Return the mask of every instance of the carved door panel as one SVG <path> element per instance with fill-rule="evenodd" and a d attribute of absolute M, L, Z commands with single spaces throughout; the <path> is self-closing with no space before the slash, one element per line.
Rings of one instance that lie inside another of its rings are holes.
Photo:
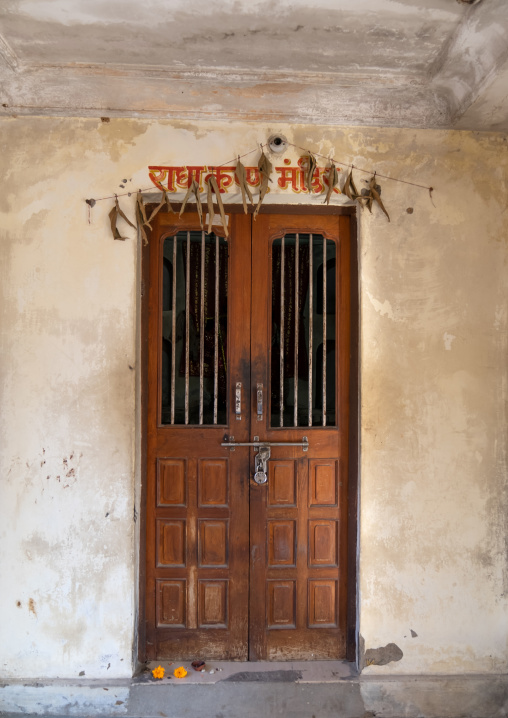
<path fill-rule="evenodd" d="M 146 347 L 147 368 L 146 397 L 147 453 L 146 610 L 147 658 L 284 660 L 345 657 L 346 613 L 347 454 L 349 343 L 349 216 L 260 215 L 255 222 L 243 214 L 229 213 L 229 238 L 216 226 L 210 236 L 200 230 L 197 215 L 158 214 L 146 253 L 149 269 L 145 314 L 148 327 Z"/>

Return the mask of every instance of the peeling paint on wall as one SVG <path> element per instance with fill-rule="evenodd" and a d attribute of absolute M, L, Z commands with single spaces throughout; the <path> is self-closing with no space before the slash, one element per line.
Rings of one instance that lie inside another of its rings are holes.
<path fill-rule="evenodd" d="M 374 649 L 366 649 L 364 656 L 364 668 L 373 665 L 383 666 L 395 661 L 400 661 L 403 657 L 403 651 L 394 643 L 390 643 L 385 646 Z"/>

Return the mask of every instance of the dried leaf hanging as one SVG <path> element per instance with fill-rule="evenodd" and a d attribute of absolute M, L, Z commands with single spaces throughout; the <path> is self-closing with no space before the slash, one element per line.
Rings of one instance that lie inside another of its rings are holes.
<path fill-rule="evenodd" d="M 307 159 L 307 167 L 305 173 L 305 182 L 309 193 L 312 193 L 312 183 L 314 174 L 317 164 L 316 160 L 313 154 L 309 152 Z"/>
<path fill-rule="evenodd" d="M 117 225 L 118 215 L 132 227 L 135 228 L 135 225 L 129 220 L 125 214 L 121 209 L 118 201 L 118 197 L 116 197 L 114 206 L 110 212 L 109 215 L 113 237 L 116 240 L 120 240 L 124 241 L 127 237 L 122 236 L 118 230 Z"/>
<path fill-rule="evenodd" d="M 376 175 L 374 174 L 369 181 L 369 186 L 368 190 L 369 196 L 368 207 L 371 212 L 372 202 L 376 201 L 390 222 L 389 215 L 380 197 L 381 189 L 380 185 L 376 184 Z"/>
<path fill-rule="evenodd" d="M 213 197 L 212 192 L 215 193 L 216 199 L 218 205 L 222 223 L 225 233 L 226 238 L 229 237 L 227 224 L 223 205 L 216 179 L 212 174 L 208 178 L 207 202 L 209 218 L 207 231 L 211 234 L 214 216 Z"/>
<path fill-rule="evenodd" d="M 258 166 L 261 177 L 261 183 L 258 201 L 253 217 L 256 219 L 263 201 L 268 189 L 268 183 L 270 180 L 270 175 L 273 169 L 272 165 L 262 150 L 261 156 L 258 162 Z"/>
<path fill-rule="evenodd" d="M 355 185 L 352 173 L 352 167 L 347 177 L 342 191 L 348 198 L 352 200 L 357 200 L 361 196 L 358 191 Z"/>
<path fill-rule="evenodd" d="M 155 207 L 150 216 L 148 220 L 148 224 L 152 223 L 151 222 L 162 208 L 165 207 L 168 211 L 173 213 L 175 212 L 170 202 L 167 191 L 163 190 L 162 195 L 161 202 Z"/>
<path fill-rule="evenodd" d="M 207 195 L 208 217 L 208 224 L 207 231 L 209 235 L 212 230 L 213 221 L 214 215 L 213 198 L 212 189 L 212 185 L 209 177 L 207 185 Z"/>
<path fill-rule="evenodd" d="M 140 216 L 142 220 L 144 225 L 149 225 L 146 215 L 145 207 L 141 191 L 138 191 L 136 199 L 137 203 L 137 207 L 139 208 Z M 150 229 L 152 229 L 151 227 L 150 225 Z"/>
<path fill-rule="evenodd" d="M 361 196 L 357 198 L 361 207 L 366 206 L 370 213 L 372 212 L 372 204 L 374 199 L 369 189 L 365 188 L 361 190 Z M 364 204 L 363 206 L 362 201 Z"/>
<path fill-rule="evenodd" d="M 145 229 L 146 226 L 151 230 L 152 228 L 147 219 L 146 214 L 145 207 L 142 196 L 141 192 L 138 191 L 136 201 L 136 216 L 138 227 L 140 231 L 145 245 L 148 244 L 148 238 Z"/>
<path fill-rule="evenodd" d="M 249 187 L 247 183 L 246 176 L 246 170 L 244 166 L 239 159 L 238 160 L 235 172 L 237 177 L 241 192 L 244 211 L 247 215 L 247 208 L 246 197 L 248 197 L 252 206 L 253 204 L 253 198 Z"/>
<path fill-rule="evenodd" d="M 196 198 L 196 207 L 199 218 L 200 225 L 202 230 L 204 228 L 203 219 L 203 213 L 199 187 L 198 183 L 195 181 L 193 181 L 193 191 Z"/>
<path fill-rule="evenodd" d="M 189 186 L 181 207 L 179 215 L 181 217 L 184 212 L 187 202 L 192 194 L 194 194 L 196 201 L 196 207 L 200 222 L 200 225 L 203 230 L 203 216 L 200 195 L 199 187 L 198 183 L 193 179 Z"/>
<path fill-rule="evenodd" d="M 328 206 L 332 194 L 334 189 L 338 182 L 338 173 L 335 165 L 332 161 L 328 171 L 327 176 L 328 188 L 325 200 L 325 202 Z"/>
<path fill-rule="evenodd" d="M 179 214 L 180 218 L 184 212 L 186 204 L 192 193 L 192 183 L 191 183 L 188 188 L 181 206 Z"/>

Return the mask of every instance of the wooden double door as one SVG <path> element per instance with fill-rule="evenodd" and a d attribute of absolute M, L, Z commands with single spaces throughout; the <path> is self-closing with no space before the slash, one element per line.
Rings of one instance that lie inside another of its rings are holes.
<path fill-rule="evenodd" d="M 254 222 L 251 215 L 227 213 L 229 237 L 219 225 L 209 234 L 201 230 L 197 215 L 158 214 L 145 255 L 144 320 L 146 324 L 146 578 L 145 609 L 147 658 L 154 659 L 306 660 L 346 658 L 348 494 L 348 425 L 350 353 L 350 216 L 342 215 L 260 214 Z"/>

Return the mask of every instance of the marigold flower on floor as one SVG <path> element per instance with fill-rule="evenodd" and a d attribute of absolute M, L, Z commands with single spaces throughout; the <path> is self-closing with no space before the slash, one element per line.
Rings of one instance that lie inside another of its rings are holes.
<path fill-rule="evenodd" d="M 177 678 L 184 678 L 187 674 L 187 673 L 186 669 L 182 666 L 174 670 L 174 676 Z"/>
<path fill-rule="evenodd" d="M 152 674 L 154 678 L 158 679 L 162 679 L 163 678 L 165 673 L 165 669 L 160 665 L 158 667 L 152 670 Z"/>

